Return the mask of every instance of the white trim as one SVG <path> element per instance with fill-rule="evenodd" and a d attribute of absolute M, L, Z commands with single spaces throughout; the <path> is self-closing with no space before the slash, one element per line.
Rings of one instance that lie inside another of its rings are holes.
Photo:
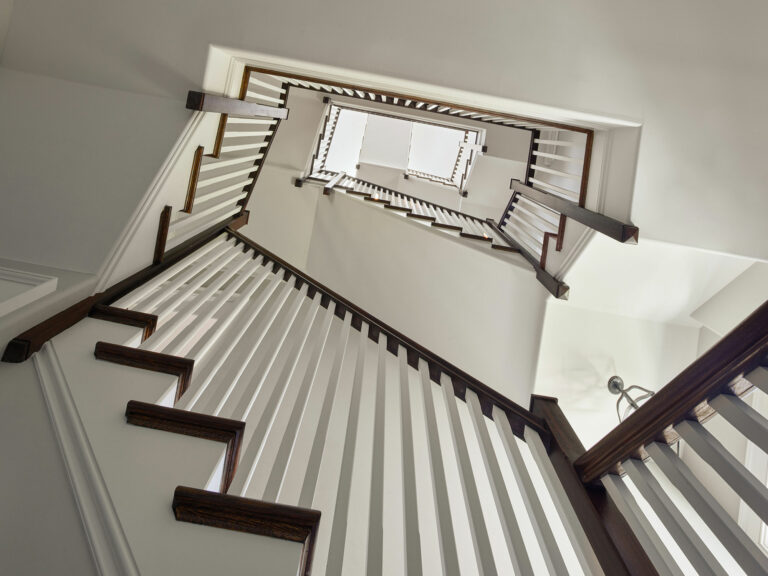
<path fill-rule="evenodd" d="M 287 76 L 304 75 L 322 78 L 331 83 L 348 83 L 364 86 L 366 90 L 403 92 L 410 95 L 412 101 L 444 101 L 453 103 L 455 107 L 463 109 L 477 107 L 494 111 L 519 115 L 537 119 L 570 123 L 575 125 L 592 128 L 629 127 L 638 127 L 642 124 L 632 119 L 612 117 L 580 111 L 569 110 L 523 101 L 477 93 L 361 71 L 243 50 L 217 45 L 211 45 L 219 50 L 229 54 L 248 65 L 266 68 Z"/>
<path fill-rule="evenodd" d="M 0 301 L 0 317 L 15 311 L 55 291 L 57 287 L 58 281 L 58 277 L 32 273 L 22 270 L 4 267 L 0 267 L 0 280 L 1 280 L 30 287 L 20 293 Z"/>
<path fill-rule="evenodd" d="M 100 574 L 107 576 L 140 576 L 139 571 L 100 470 L 52 342 L 48 342 L 32 359 L 41 384 L 51 421 L 66 468 L 95 563 Z"/>
<path fill-rule="evenodd" d="M 120 238 L 112 250 L 108 258 L 99 271 L 95 292 L 104 291 L 111 282 L 110 279 L 135 237 L 141 225 L 150 216 L 150 209 L 154 206 L 157 199 L 163 191 L 167 180 L 176 164 L 181 158 L 183 152 L 202 121 L 205 113 L 195 110 L 186 125 L 137 208 L 121 234 Z"/>

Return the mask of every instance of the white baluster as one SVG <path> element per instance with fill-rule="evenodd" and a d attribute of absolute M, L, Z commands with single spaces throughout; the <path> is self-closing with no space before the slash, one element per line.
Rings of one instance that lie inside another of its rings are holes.
<path fill-rule="evenodd" d="M 173 297 L 176 291 L 204 270 L 208 270 L 212 267 L 216 268 L 219 262 L 227 257 L 238 253 L 232 251 L 234 240 L 230 240 L 213 251 L 204 258 L 199 260 L 165 284 L 158 290 L 136 304 L 136 309 L 149 313 L 153 313 L 157 310 L 160 324 L 170 314 L 175 311 L 178 299 Z M 173 299 L 159 310 L 159 306 L 169 299 Z"/>
<path fill-rule="evenodd" d="M 662 472 L 676 487 L 743 569 L 750 575 L 768 574 L 768 558 L 752 540 L 744 532 L 727 512 L 708 491 L 668 445 L 659 443 L 652 443 L 646 446 L 646 450 Z"/>
<path fill-rule="evenodd" d="M 560 481 L 538 432 L 526 426 L 524 430 L 524 437 L 533 458 L 541 474 L 548 492 L 563 522 L 564 527 L 582 568 L 587 576 L 603 574 L 603 571 L 580 521 Z"/>
<path fill-rule="evenodd" d="M 205 273 L 196 277 L 194 282 L 186 284 L 184 289 L 171 301 L 167 303 L 167 308 L 174 310 L 182 303 L 187 301 L 187 305 L 159 328 L 150 338 L 141 344 L 139 348 L 155 351 L 162 350 L 167 343 L 178 336 L 179 331 L 185 327 L 196 311 L 213 297 L 225 283 L 237 275 L 248 262 L 252 260 L 250 254 L 244 254 L 233 251 L 214 266 L 209 267 Z M 194 292 L 229 264 L 235 258 L 234 266 L 223 272 L 217 280 L 213 282 L 199 296 L 195 297 Z"/>
<path fill-rule="evenodd" d="M 326 576 L 341 576 L 344 560 L 352 476 L 358 428 L 358 423 L 364 374 L 368 325 L 363 322 L 358 338 L 358 353 L 355 366 L 349 410 L 343 447 L 343 451 L 340 474 L 331 530 Z"/>
<path fill-rule="evenodd" d="M 732 455 L 699 423 L 686 420 L 675 426 L 676 430 L 696 453 L 706 461 L 741 497 L 764 522 L 768 522 L 768 488 L 752 474 Z"/>
<path fill-rule="evenodd" d="M 317 376 L 321 356 L 328 347 L 335 307 L 335 302 L 331 301 L 323 314 L 322 324 L 319 328 L 317 337 L 312 340 L 313 345 L 308 357 L 297 394 L 297 399 L 294 404 L 283 434 L 268 478 L 263 493 L 263 499 L 267 501 L 277 501 L 283 479 L 287 469 L 292 448 L 296 440 L 299 429 L 305 420 L 308 409 L 308 402 L 311 391 L 318 385 Z"/>
<path fill-rule="evenodd" d="M 283 402 L 291 385 L 295 371 L 310 333 L 310 327 L 316 318 L 322 294 L 318 291 L 311 302 L 304 297 L 303 314 L 297 315 L 294 325 L 289 328 L 290 332 L 281 346 L 280 357 L 271 367 L 261 387 L 258 413 L 255 409 L 249 416 L 247 422 L 251 429 L 245 433 L 242 446 L 241 467 L 248 473 L 242 476 L 242 486 L 235 487 L 238 493 L 259 499 L 263 498 L 263 487 L 269 469 L 264 465 L 257 483 L 253 491 L 249 491 L 256 473 L 256 468 L 260 466 L 262 453 L 269 433 L 279 412 L 284 409 Z M 286 412 L 291 411 L 289 406 Z"/>
<path fill-rule="evenodd" d="M 318 422 L 309 456 L 307 460 L 307 465 L 297 506 L 308 508 L 312 506 L 319 473 L 322 455 L 325 447 L 331 413 L 339 385 L 342 367 L 346 355 L 350 332 L 352 313 L 346 312 L 340 338 L 337 344 L 333 363 L 328 380 L 328 385 L 321 404 Z"/>
<path fill-rule="evenodd" d="M 403 536 L 403 544 L 405 549 L 406 569 L 407 576 L 420 576 L 422 572 L 421 546 L 418 514 L 413 427 L 411 407 L 409 367 L 407 361 L 407 352 L 404 347 L 398 346 L 400 401 L 400 411 L 402 454 L 403 510 L 404 523 Z"/>
<path fill-rule="evenodd" d="M 430 459 L 437 526 L 441 554 L 443 575 L 457 576 L 460 574 L 456 543 L 448 494 L 446 478 L 439 438 L 432 386 L 427 364 L 424 360 L 419 360 L 419 371 L 421 379 L 428 447 Z"/>
<path fill-rule="evenodd" d="M 727 576 L 727 573 L 717 561 L 707 546 L 684 517 L 658 482 L 642 463 L 628 458 L 621 464 L 643 497 L 648 503 L 665 526 L 676 543 L 700 575 L 714 575 Z"/>
<path fill-rule="evenodd" d="M 385 409 L 386 395 L 386 356 L 388 352 L 386 348 L 386 338 L 385 334 L 379 334 L 378 346 L 377 371 L 375 387 L 374 410 L 373 446 L 371 460 L 371 478 L 368 540 L 366 572 L 368 576 L 377 576 L 382 574 L 383 556 L 383 544 L 384 468 Z"/>
<path fill-rule="evenodd" d="M 497 574 L 495 562 L 480 502 L 479 495 L 456 403 L 457 402 L 451 379 L 445 374 L 441 374 L 441 388 L 447 411 L 453 447 L 457 458 L 459 477 L 463 495 L 463 500 L 470 523 L 475 556 L 480 573 L 484 576 L 491 576 Z"/>
<path fill-rule="evenodd" d="M 265 277 L 265 273 L 259 270 L 261 261 L 252 261 L 238 277 L 232 280 L 226 290 L 213 301 L 205 312 L 196 319 L 194 329 L 189 330 L 171 343 L 167 348 L 168 354 L 178 354 L 197 338 L 205 328 L 206 323 L 234 296 L 238 289 L 251 282 L 245 292 L 246 296 L 239 296 L 234 309 L 239 311 L 246 304 L 248 299 L 262 283 Z M 206 338 L 205 348 L 200 354 L 195 356 L 196 361 L 202 357 L 215 342 L 215 338 Z M 219 324 L 228 324 L 235 315 L 231 314 Z"/>
<path fill-rule="evenodd" d="M 634 497 L 619 476 L 607 474 L 600 478 L 609 496 L 629 525 L 633 533 L 645 551 L 648 557 L 661 576 L 667 575 L 683 576 L 683 572 L 677 564 L 641 509 Z"/>
<path fill-rule="evenodd" d="M 728 394 L 722 394 L 709 401 L 709 405 L 725 418 L 729 423 L 763 451 L 768 453 L 768 420 L 753 408 L 738 397 Z"/>
<path fill-rule="evenodd" d="M 532 524 L 540 548 L 550 573 L 555 574 L 566 574 L 567 570 L 553 533 L 535 489 L 512 430 L 506 413 L 495 405 L 492 412 L 493 419 L 500 436 L 516 482 Z M 515 521 L 512 544 L 519 548 L 524 546 L 519 529 Z M 527 573 L 531 571 L 530 564 L 515 567 L 516 573 Z M 504 506 L 509 506 L 512 513 L 511 503 L 507 497 Z M 476 402 L 479 417 L 481 417 L 479 402 Z"/>
<path fill-rule="evenodd" d="M 189 266 L 193 265 L 212 250 L 222 245 L 226 239 L 222 234 L 188 256 L 164 271 L 113 303 L 112 305 L 116 307 L 131 309 L 135 309 L 136 304 L 160 287 L 164 283 Z"/>
<path fill-rule="evenodd" d="M 218 416 L 237 386 L 245 371 L 249 369 L 251 360 L 257 352 L 282 304 L 292 292 L 292 288 L 273 274 L 266 280 L 270 283 L 258 296 L 250 308 L 245 314 L 246 320 L 237 335 L 238 347 L 229 355 L 218 360 L 224 363 L 224 369 L 211 372 L 210 376 L 215 376 L 215 380 L 227 386 L 221 391 L 218 386 L 207 386 L 195 405 L 197 411 Z"/>
<path fill-rule="evenodd" d="M 291 331 L 292 326 L 300 312 L 306 298 L 307 285 L 303 284 L 301 291 L 294 290 L 287 302 L 285 314 L 272 327 L 265 340 L 265 344 L 262 350 L 261 362 L 247 386 L 242 386 L 243 391 L 236 403 L 231 417 L 238 420 L 248 420 L 252 410 L 256 409 L 255 418 L 263 408 L 262 404 L 257 405 L 257 400 L 263 397 L 266 392 L 262 387 L 276 360 L 281 347 Z M 247 427 L 245 434 L 250 435 Z"/>

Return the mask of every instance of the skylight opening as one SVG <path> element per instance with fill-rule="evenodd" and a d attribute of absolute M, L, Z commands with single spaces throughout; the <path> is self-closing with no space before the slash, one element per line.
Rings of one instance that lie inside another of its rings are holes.
<path fill-rule="evenodd" d="M 368 119 L 368 113 L 347 109 L 339 109 L 339 116 L 334 129 L 333 135 L 325 162 L 325 169 L 332 171 L 353 174 L 359 161 L 359 157 Z"/>
<path fill-rule="evenodd" d="M 465 136 L 465 131 L 436 125 L 414 122 L 412 124 L 410 150 L 407 168 L 409 172 L 416 172 L 431 175 L 437 178 L 452 180 Z"/>
<path fill-rule="evenodd" d="M 355 175 L 360 164 L 376 166 L 399 170 L 408 175 L 459 189 L 465 184 L 479 136 L 477 131 L 383 114 L 372 113 L 331 105 L 318 151 L 316 168 Z"/>

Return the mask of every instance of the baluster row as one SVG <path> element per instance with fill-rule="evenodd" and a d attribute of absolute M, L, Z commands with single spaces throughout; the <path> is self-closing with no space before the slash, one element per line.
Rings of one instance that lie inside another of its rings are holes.
<path fill-rule="evenodd" d="M 648 460 L 626 459 L 621 462 L 625 477 L 609 474 L 602 477 L 602 483 L 617 504 L 659 572 L 666 574 L 683 574 L 694 573 L 711 575 L 754 574 L 768 574 L 768 558 L 759 545 L 749 537 L 671 446 L 660 442 L 654 442 L 645 446 Z M 695 452 L 763 522 L 768 522 L 768 489 L 763 478 L 758 478 L 743 464 L 698 420 L 683 420 L 673 427 L 685 444 L 683 449 Z M 714 418 L 722 418 L 764 452 L 768 448 L 768 419 L 751 407 L 745 398 L 722 393 L 709 401 L 709 407 L 715 411 Z M 768 393 L 768 369 L 759 367 L 745 376 L 746 380 L 758 389 L 753 394 Z"/>
<path fill-rule="evenodd" d="M 466 402 L 459 401 L 452 378 L 444 372 L 436 383 L 425 359 L 411 365 L 403 345 L 390 346 L 388 334 L 372 328 L 316 289 L 258 255 L 221 236 L 116 303 L 133 310 L 159 312 L 158 330 L 140 346 L 146 349 L 195 358 L 192 381 L 176 407 L 246 422 L 237 473 L 228 491 L 241 496 L 322 510 L 313 571 L 318 574 L 399 574 L 408 566 L 408 574 L 513 573 L 593 574 L 592 556 L 559 484 L 537 433 L 528 427 L 524 439 L 514 435 L 507 413 L 498 406 L 486 413 L 476 392 L 461 386 Z M 579 537 L 573 545 L 560 536 L 573 533 Z M 558 494 L 543 490 L 541 478 Z"/>

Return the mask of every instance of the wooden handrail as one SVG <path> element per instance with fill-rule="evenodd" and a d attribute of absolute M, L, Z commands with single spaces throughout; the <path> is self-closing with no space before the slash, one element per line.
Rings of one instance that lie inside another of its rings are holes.
<path fill-rule="evenodd" d="M 578 204 L 555 195 L 524 184 L 518 180 L 514 179 L 510 183 L 513 191 L 521 194 L 567 217 L 577 221 L 611 238 L 623 243 L 636 243 L 638 239 L 639 229 L 632 224 L 628 224 L 604 215 L 585 209 Z"/>
<path fill-rule="evenodd" d="M 189 91 L 187 96 L 186 109 L 231 115 L 262 117 L 267 117 L 281 119 L 286 119 L 288 116 L 288 109 L 262 105 L 255 103 L 232 98 L 194 91 Z"/>
<path fill-rule="evenodd" d="M 254 257 L 259 254 L 310 286 L 307 297 L 313 297 L 317 291 L 324 295 L 320 303 L 326 308 L 332 299 L 336 304 L 336 312 L 342 314 L 346 309 L 353 314 L 352 325 L 358 329 L 363 321 L 370 325 L 369 337 L 376 340 L 383 335 L 387 335 L 387 349 L 396 356 L 398 345 L 402 345 L 407 351 L 408 363 L 413 367 L 417 368 L 419 359 L 425 360 L 429 366 L 430 377 L 434 382 L 440 383 L 440 374 L 444 373 L 451 378 L 456 396 L 463 400 L 468 387 L 478 395 L 483 412 L 487 417 L 492 418 L 492 410 L 494 405 L 502 409 L 508 416 L 512 430 L 518 436 L 523 437 L 525 425 L 540 433 L 545 444 L 549 443 L 549 433 L 540 419 L 521 406 L 481 382 L 449 362 L 409 338 L 348 300 L 302 272 L 248 238 L 234 231 L 228 230 L 228 234 L 235 238 L 254 251 Z"/>
<path fill-rule="evenodd" d="M 562 281 L 558 280 L 543 268 L 541 261 L 531 254 L 519 243 L 503 230 L 490 218 L 485 221 L 494 228 L 495 232 L 507 242 L 512 247 L 519 251 L 522 256 L 529 262 L 536 272 L 537 280 L 554 296 L 559 299 L 567 299 L 569 290 L 569 286 Z"/>
<path fill-rule="evenodd" d="M 338 172 L 331 180 L 327 182 L 324 186 L 323 194 L 328 195 L 339 183 L 346 175 L 344 172 Z"/>
<path fill-rule="evenodd" d="M 641 407 L 578 459 L 575 464 L 583 482 L 588 483 L 595 480 L 651 442 L 658 440 L 673 440 L 677 435 L 669 435 L 669 428 L 687 418 L 705 419 L 712 414 L 706 403 L 721 393 L 742 394 L 751 387 L 742 377 L 765 362 L 768 354 L 768 300 L 708 351 L 679 374 Z"/>

